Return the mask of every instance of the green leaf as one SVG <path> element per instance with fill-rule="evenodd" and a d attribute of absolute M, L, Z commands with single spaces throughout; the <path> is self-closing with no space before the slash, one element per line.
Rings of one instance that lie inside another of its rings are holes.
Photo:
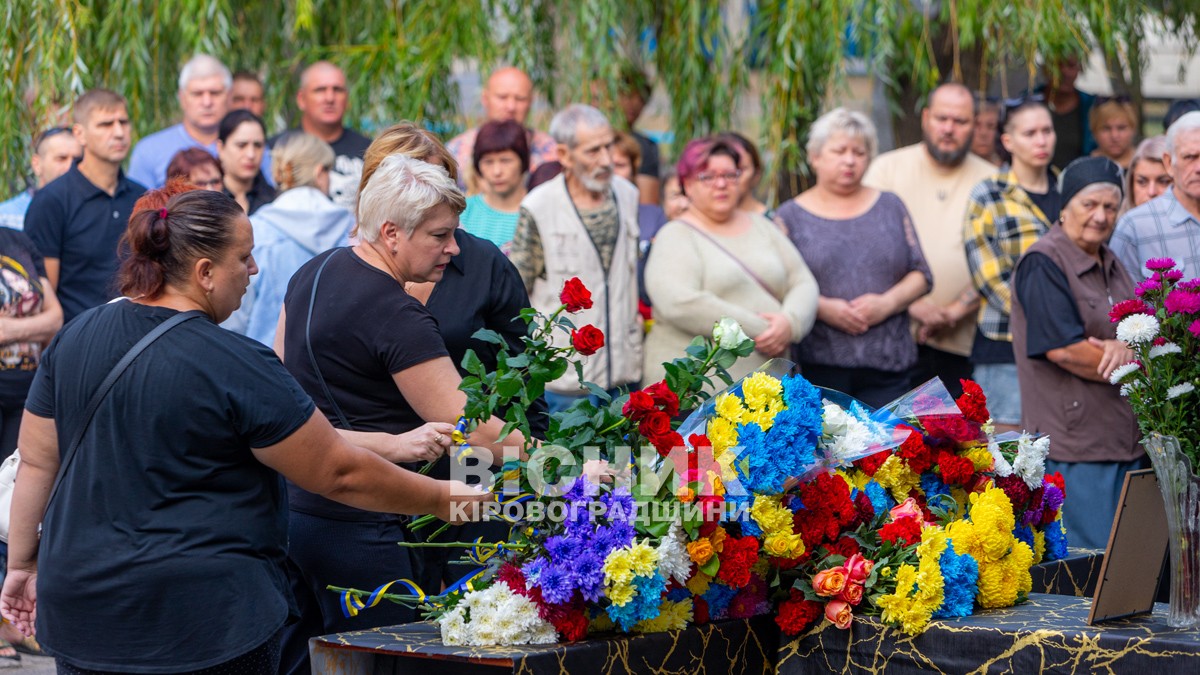
<path fill-rule="evenodd" d="M 499 333 L 491 329 L 481 328 L 472 335 L 472 338 L 484 342 L 498 345 L 503 348 L 507 346 L 507 343 Z"/>
<path fill-rule="evenodd" d="M 474 349 L 468 349 L 465 353 L 462 362 L 463 369 L 478 377 L 483 377 L 486 371 L 484 364 L 478 357 Z"/>
<path fill-rule="evenodd" d="M 715 578 L 719 570 L 720 565 L 719 558 L 715 553 L 705 564 L 699 566 L 699 569 L 708 575 Z"/>
<path fill-rule="evenodd" d="M 528 354 L 524 352 L 513 356 L 506 357 L 505 361 L 508 367 L 516 369 L 519 368 L 527 368 L 530 364 L 530 359 Z"/>

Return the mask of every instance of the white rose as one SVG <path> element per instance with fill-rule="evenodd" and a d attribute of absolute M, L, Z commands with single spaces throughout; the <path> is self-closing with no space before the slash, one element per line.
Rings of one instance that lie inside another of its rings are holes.
<path fill-rule="evenodd" d="M 728 350 L 734 350 L 743 342 L 749 339 L 738 322 L 730 317 L 722 317 L 715 325 L 713 331 L 713 339 L 718 347 Z"/>

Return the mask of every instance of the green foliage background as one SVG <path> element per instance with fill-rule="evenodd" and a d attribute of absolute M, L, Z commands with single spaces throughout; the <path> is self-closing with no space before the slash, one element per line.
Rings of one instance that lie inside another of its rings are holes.
<path fill-rule="evenodd" d="M 0 169 L 12 189 L 20 188 L 27 173 L 28 141 L 40 128 L 63 121 L 74 97 L 91 86 L 107 86 L 127 95 L 139 136 L 177 121 L 176 86 L 179 66 L 197 51 L 218 55 L 232 68 L 259 71 L 268 81 L 268 116 L 286 122 L 291 115 L 298 70 L 315 59 L 329 58 L 347 70 L 351 89 L 351 119 L 370 130 L 403 119 L 419 119 L 446 135 L 466 125 L 450 75 L 458 63 L 488 68 L 507 62 L 526 69 L 552 105 L 591 98 L 590 82 L 597 78 L 615 92 L 621 68 L 630 62 L 649 69 L 668 94 L 675 143 L 730 125 L 737 100 L 753 88 L 761 93 L 761 139 L 775 169 L 793 175 L 803 164 L 803 138 L 808 127 L 845 79 L 846 56 L 852 45 L 868 68 L 882 78 L 896 118 L 904 119 L 939 80 L 954 77 L 976 87 L 1013 58 L 1033 69 L 1037 59 L 1081 51 L 1087 43 L 1102 46 L 1118 84 L 1140 101 L 1140 83 L 1141 45 L 1147 26 L 1165 27 L 1193 45 L 1200 25 L 1200 0 L 567 0 L 7 0 L 0 14 Z M 728 16 L 749 9 L 751 19 L 735 29 Z"/>

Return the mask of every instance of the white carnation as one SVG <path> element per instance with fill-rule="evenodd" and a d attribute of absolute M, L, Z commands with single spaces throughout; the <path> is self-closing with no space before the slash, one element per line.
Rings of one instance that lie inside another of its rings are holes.
<path fill-rule="evenodd" d="M 1191 382 L 1186 382 L 1171 387 L 1167 389 L 1166 397 L 1168 400 L 1173 399 L 1188 393 L 1195 391 L 1195 387 Z"/>
<path fill-rule="evenodd" d="M 891 440 L 889 436 L 883 432 L 881 425 L 870 419 L 866 411 L 854 408 L 848 411 L 829 401 L 824 401 L 823 426 L 823 439 L 822 446 L 825 451 L 827 466 L 831 468 L 845 465 L 866 455 L 873 445 Z"/>
<path fill-rule="evenodd" d="M 1177 344 L 1173 342 L 1168 342 L 1161 345 L 1153 346 L 1149 352 L 1149 358 L 1154 359 L 1167 354 L 1177 354 L 1182 353 L 1181 347 Z"/>
<path fill-rule="evenodd" d="M 1023 434 L 1018 441 L 1018 452 L 1012 466 L 1014 473 L 1020 476 L 1031 490 L 1036 489 L 1042 485 L 1045 472 L 1044 463 L 1049 451 L 1050 441 L 1049 436 L 1042 436 L 1036 439 Z"/>
<path fill-rule="evenodd" d="M 1012 466 L 1002 452 L 998 443 L 994 441 L 989 440 L 988 449 L 994 460 L 993 466 L 993 470 L 996 475 L 1001 478 L 1010 476 L 1013 472 Z"/>
<path fill-rule="evenodd" d="M 1156 317 L 1140 313 L 1125 317 L 1118 325 L 1116 333 L 1118 339 L 1129 345 L 1135 345 L 1150 342 L 1158 335 L 1160 324 Z"/>
<path fill-rule="evenodd" d="M 1113 370 L 1110 376 L 1110 382 L 1113 384 L 1117 384 L 1129 374 L 1136 371 L 1141 367 L 1137 362 L 1131 362 L 1120 366 Z"/>
<path fill-rule="evenodd" d="M 658 561 L 658 569 L 663 578 L 669 580 L 673 578 L 681 584 L 687 583 L 690 575 L 691 560 L 686 549 L 684 531 L 680 521 L 676 520 L 670 527 L 667 533 L 662 539 L 657 547 Z"/>

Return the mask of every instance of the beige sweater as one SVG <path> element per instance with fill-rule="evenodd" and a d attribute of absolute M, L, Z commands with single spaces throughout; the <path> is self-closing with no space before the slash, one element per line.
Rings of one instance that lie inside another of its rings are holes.
<path fill-rule="evenodd" d="M 645 341 L 643 385 L 654 383 L 664 378 L 662 363 L 682 357 L 687 346 L 696 336 L 710 336 L 715 322 L 724 317 L 736 319 L 752 339 L 767 329 L 768 323 L 759 313 L 784 313 L 791 323 L 793 342 L 799 342 L 812 328 L 817 312 L 818 288 L 815 280 L 796 248 L 774 223 L 759 215 L 752 215 L 752 228 L 743 234 L 734 236 L 708 235 L 719 241 L 724 250 L 682 221 L 673 221 L 663 226 L 656 236 L 645 267 L 645 286 L 652 303 L 655 322 Z M 757 351 L 730 367 L 730 373 L 736 379 L 752 371 L 768 359 Z M 770 294 L 730 257 L 731 252 L 772 290 Z"/>

